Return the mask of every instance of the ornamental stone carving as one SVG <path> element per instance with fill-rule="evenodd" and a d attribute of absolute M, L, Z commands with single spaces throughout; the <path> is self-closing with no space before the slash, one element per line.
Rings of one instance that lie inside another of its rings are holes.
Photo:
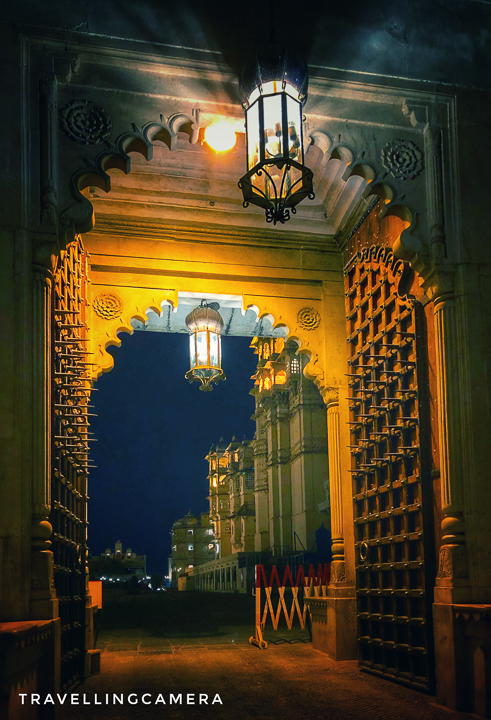
<path fill-rule="evenodd" d="M 95 145 L 100 143 L 109 138 L 112 130 L 112 123 L 108 114 L 100 107 L 91 101 L 80 99 L 82 100 L 74 100 L 66 104 L 60 111 L 60 120 L 61 126 L 66 135 L 73 141 L 79 144 L 90 145 Z"/>
<path fill-rule="evenodd" d="M 317 310 L 311 307 L 305 307 L 298 311 L 297 317 L 297 321 L 302 329 L 309 331 L 317 328 L 320 324 L 321 319 L 320 314 Z"/>
<path fill-rule="evenodd" d="M 331 574 L 330 583 L 333 584 L 337 583 L 346 582 L 345 564 L 344 560 L 339 562 L 333 562 L 331 565 Z"/>
<path fill-rule="evenodd" d="M 440 551 L 439 560 L 439 568 L 437 578 L 450 578 L 453 576 L 451 555 L 448 547 L 443 546 Z"/>
<path fill-rule="evenodd" d="M 94 312 L 103 319 L 110 320 L 114 319 L 120 316 L 122 311 L 122 304 L 120 299 L 116 295 L 110 294 L 102 294 L 97 296 L 93 302 Z"/>
<path fill-rule="evenodd" d="M 405 180 L 412 179 L 418 175 L 423 168 L 422 153 L 416 145 L 411 141 L 396 139 L 385 146 L 382 150 L 382 162 L 385 168 L 391 173 L 394 178 Z"/>

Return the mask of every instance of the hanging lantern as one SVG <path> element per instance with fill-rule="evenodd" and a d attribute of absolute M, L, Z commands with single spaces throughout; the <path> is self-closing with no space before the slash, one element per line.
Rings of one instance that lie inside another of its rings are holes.
<path fill-rule="evenodd" d="M 216 383 L 220 380 L 225 380 L 225 376 L 221 367 L 221 349 L 220 334 L 223 327 L 223 321 L 218 311 L 219 303 L 208 303 L 203 300 L 198 308 L 193 309 L 187 316 L 185 322 L 190 331 L 190 369 L 185 376 L 190 382 L 197 381 L 201 382 L 200 390 L 209 392 L 213 389 L 211 384 Z"/>
<path fill-rule="evenodd" d="M 238 183 L 244 198 L 243 206 L 247 208 L 250 203 L 266 209 L 266 222 L 283 223 L 290 219 L 290 213 L 296 213 L 296 205 L 306 198 L 314 199 L 312 170 L 303 165 L 304 155 L 302 132 L 302 108 L 307 99 L 308 79 L 308 67 L 300 56 L 277 47 L 269 47 L 258 51 L 255 61 L 244 67 L 239 80 L 246 112 L 247 172 Z"/>

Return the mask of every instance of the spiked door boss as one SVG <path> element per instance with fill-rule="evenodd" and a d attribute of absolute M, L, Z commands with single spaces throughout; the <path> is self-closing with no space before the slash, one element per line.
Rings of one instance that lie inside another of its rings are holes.
<path fill-rule="evenodd" d="M 267 223 L 284 223 L 290 219 L 290 213 L 296 213 L 296 206 L 305 198 L 313 199 L 313 172 L 303 165 L 302 108 L 307 99 L 308 77 L 308 67 L 299 55 L 275 46 L 259 49 L 254 61 L 244 67 L 239 80 L 244 99 L 243 105 L 246 113 L 247 173 L 241 178 L 238 184 L 243 194 L 245 208 L 251 203 L 265 209 Z"/>

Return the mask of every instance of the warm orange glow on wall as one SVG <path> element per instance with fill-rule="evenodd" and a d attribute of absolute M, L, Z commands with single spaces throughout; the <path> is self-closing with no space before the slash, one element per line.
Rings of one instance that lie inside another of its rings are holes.
<path fill-rule="evenodd" d="M 287 382 L 287 378 L 286 371 L 281 371 L 277 372 L 275 376 L 275 384 L 284 384 Z"/>
<path fill-rule="evenodd" d="M 237 138 L 236 133 L 232 124 L 223 120 L 210 125 L 205 129 L 204 138 L 206 143 L 217 152 L 225 152 L 230 150 L 235 146 Z"/>
<path fill-rule="evenodd" d="M 285 341 L 284 338 L 276 338 L 274 341 L 274 352 L 280 354 L 283 350 L 285 345 Z"/>

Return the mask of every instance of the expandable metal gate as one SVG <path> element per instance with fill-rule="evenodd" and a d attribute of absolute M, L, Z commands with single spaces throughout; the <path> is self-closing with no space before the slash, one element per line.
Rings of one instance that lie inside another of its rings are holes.
<path fill-rule="evenodd" d="M 255 636 L 249 637 L 249 642 L 264 650 L 269 645 L 262 634 L 269 619 L 272 626 L 273 631 L 277 631 L 281 617 L 285 620 L 288 631 L 292 631 L 294 620 L 298 619 L 301 631 L 305 629 L 307 620 L 307 607 L 303 602 L 304 597 L 326 597 L 330 575 L 330 565 L 326 564 L 323 569 L 319 564 L 316 576 L 313 565 L 310 565 L 308 576 L 304 575 L 303 566 L 299 566 L 295 583 L 288 565 L 281 583 L 276 566 L 273 565 L 270 578 L 268 583 L 263 565 L 256 565 L 256 582 L 253 590 L 256 599 L 255 618 Z M 298 642 L 303 640 L 281 640 L 287 642 Z M 288 609 L 288 602 L 292 602 Z M 286 590 L 291 591 L 286 595 Z"/>
<path fill-rule="evenodd" d="M 372 246 L 357 254 L 345 269 L 346 311 L 348 331 L 350 422 L 355 533 L 359 660 L 361 668 L 423 690 L 433 690 L 433 674 L 431 608 L 434 579 L 434 555 L 431 519 L 432 482 L 430 473 L 427 383 L 426 377 L 424 312 L 421 304 L 407 294 L 411 275 L 410 268 L 387 248 Z"/>

